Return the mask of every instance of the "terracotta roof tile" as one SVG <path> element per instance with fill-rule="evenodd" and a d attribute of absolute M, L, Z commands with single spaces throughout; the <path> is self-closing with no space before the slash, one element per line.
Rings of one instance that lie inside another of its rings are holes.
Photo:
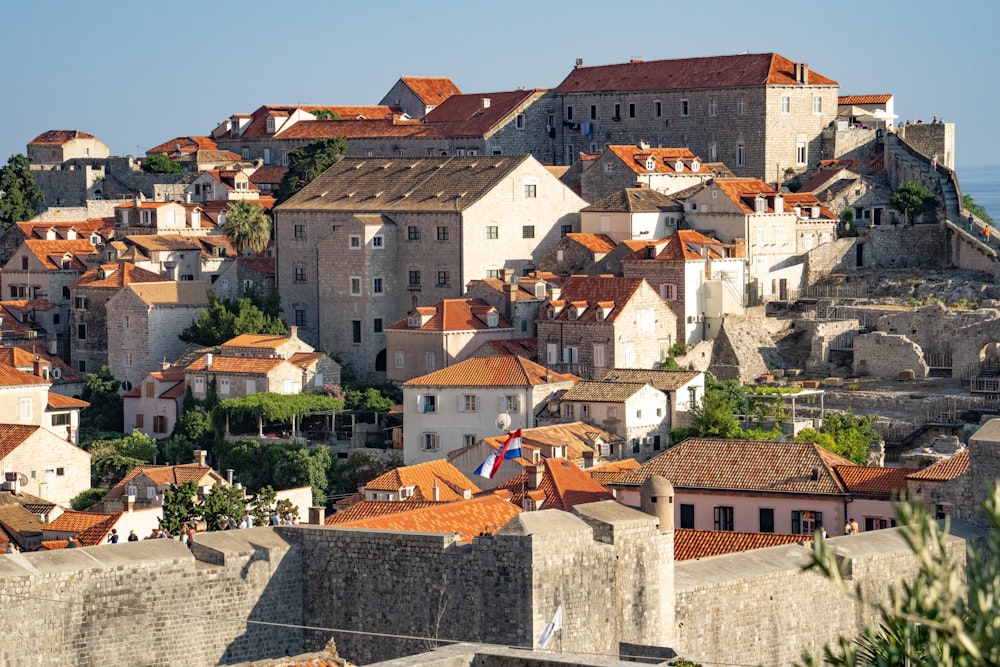
<path fill-rule="evenodd" d="M 410 326 L 408 316 L 390 325 L 389 329 L 404 330 L 441 331 L 463 331 L 493 329 L 511 329 L 512 325 L 496 308 L 481 299 L 475 298 L 445 299 L 432 306 L 418 308 L 417 313 L 422 316 L 429 315 L 429 319 L 418 326 Z M 488 323 L 488 316 L 492 313 L 497 313 L 497 325 L 491 328 Z"/>
<path fill-rule="evenodd" d="M 950 457 L 932 465 L 924 469 L 913 473 L 908 476 L 908 479 L 918 481 L 948 481 L 963 475 L 968 471 L 969 463 L 969 449 L 963 449 Z"/>
<path fill-rule="evenodd" d="M 572 276 L 562 285 L 561 301 L 568 303 L 583 302 L 594 305 L 599 302 L 614 302 L 614 308 L 602 318 L 609 322 L 614 321 L 645 281 L 641 278 L 631 278 L 612 276 Z M 590 307 L 578 318 L 570 318 L 570 308 L 565 308 L 552 319 L 558 320 L 578 319 L 582 321 L 598 321 L 596 308 Z"/>
<path fill-rule="evenodd" d="M 513 91 L 472 94 L 453 94 L 423 117 L 423 121 L 428 133 L 442 136 L 469 136 L 482 137 L 503 126 L 511 117 L 545 92 L 539 88 Z M 484 107 L 485 99 L 489 99 L 489 106 Z"/>
<path fill-rule="evenodd" d="M 62 270 L 62 258 L 69 256 L 72 270 L 85 270 L 86 267 L 77 256 L 85 256 L 97 254 L 97 250 L 87 239 L 57 240 L 24 239 L 24 245 L 41 263 L 46 270 Z"/>
<path fill-rule="evenodd" d="M 211 371 L 222 373 L 249 374 L 261 375 L 268 373 L 280 365 L 288 363 L 285 359 L 277 358 L 249 357 L 233 357 L 214 354 L 212 361 Z M 208 354 L 201 356 L 185 368 L 185 371 L 206 371 Z"/>
<path fill-rule="evenodd" d="M 497 355 L 504 356 L 513 355 L 520 356 L 531 359 L 535 357 L 537 352 L 537 341 L 534 337 L 524 339 L 511 339 L 485 342 L 474 354 L 474 356 L 490 356 Z"/>
<path fill-rule="evenodd" d="M 462 93 L 458 87 L 447 77 L 404 77 L 400 78 L 413 93 L 427 105 L 439 105 L 450 96 Z"/>
<path fill-rule="evenodd" d="M 624 402 L 643 389 L 646 383 L 617 381 L 613 382 L 599 381 L 581 381 L 562 395 L 561 400 L 570 402 L 577 401 Z"/>
<path fill-rule="evenodd" d="M 850 466 L 851 462 L 813 443 L 781 442 L 692 438 L 682 442 L 643 464 L 639 469 L 624 476 L 622 484 L 628 486 L 641 486 L 650 475 L 662 475 L 677 488 L 778 493 L 843 494 L 848 490 L 834 470 L 834 466 Z"/>
<path fill-rule="evenodd" d="M 580 93 L 606 91 L 642 91 L 744 87 L 758 87 L 766 85 L 797 85 L 794 73 L 794 62 L 775 53 L 763 53 L 626 63 L 593 67 L 579 67 L 573 70 L 555 90 L 559 93 Z M 809 71 L 809 85 L 837 85 L 835 81 Z"/>
<path fill-rule="evenodd" d="M 242 334 L 223 343 L 221 347 L 244 347 L 273 350 L 293 340 L 289 335 L 257 334 Z"/>
<path fill-rule="evenodd" d="M 75 139 L 95 139 L 93 135 L 77 130 L 50 130 L 39 135 L 29 143 L 29 145 L 52 144 L 56 145 L 63 144 Z"/>
<path fill-rule="evenodd" d="M 250 181 L 257 185 L 266 184 L 272 184 L 276 185 L 281 182 L 288 170 L 288 166 L 270 165 L 266 165 L 257 169 L 250 176 Z"/>
<path fill-rule="evenodd" d="M 434 487 L 437 486 L 440 502 L 464 499 L 463 492 L 467 490 L 470 494 L 479 493 L 479 488 L 453 465 L 443 459 L 439 459 L 415 465 L 396 468 L 365 484 L 365 490 L 396 492 L 403 488 L 414 487 L 414 493 L 411 500 L 432 501 L 434 496 Z"/>
<path fill-rule="evenodd" d="M 578 233 L 568 233 L 565 237 L 595 253 L 607 253 L 613 250 L 617 246 L 611 238 L 604 234 Z"/>
<path fill-rule="evenodd" d="M 417 501 L 408 499 L 400 501 L 372 501 L 362 500 L 351 505 L 346 509 L 337 512 L 325 518 L 325 525 L 337 525 L 349 522 L 435 506 L 441 502 L 427 501 Z"/>
<path fill-rule="evenodd" d="M 528 359 L 517 356 L 488 356 L 486 357 L 473 357 L 448 367 L 410 380 L 404 383 L 404 387 L 425 386 L 525 387 L 579 380 L 575 375 L 556 373 Z"/>
<path fill-rule="evenodd" d="M 886 104 L 894 97 L 890 94 L 876 94 L 874 95 L 854 95 L 838 96 L 837 105 L 855 105 L 878 104 Z"/>
<path fill-rule="evenodd" d="M 615 368 L 608 371 L 602 379 L 604 381 L 642 382 L 647 383 L 660 390 L 665 392 L 677 390 L 701 375 L 701 371 L 683 371 Z"/>
<path fill-rule="evenodd" d="M 201 136 L 186 136 L 184 137 L 177 137 L 147 150 L 145 154 L 149 155 L 154 153 L 181 154 L 188 154 L 203 150 L 209 150 L 213 151 L 217 150 L 217 144 L 212 138 Z"/>
<path fill-rule="evenodd" d="M 169 282 L 131 284 L 126 288 L 131 290 L 143 301 L 149 305 L 161 305 L 168 306 L 172 305 L 191 306 L 206 305 L 208 301 L 208 283 L 200 281 L 184 281 L 180 282 L 168 281 Z"/>
<path fill-rule="evenodd" d="M 492 495 L 446 503 L 437 503 L 429 507 L 364 519 L 338 525 L 354 527 L 409 531 L 457 533 L 461 535 L 461 541 L 468 542 L 479 535 L 501 527 L 522 511 L 519 507 L 496 495 Z"/>
<path fill-rule="evenodd" d="M 583 471 L 599 484 L 606 487 L 610 483 L 618 482 L 627 472 L 639 468 L 639 463 L 634 458 L 624 459 L 625 460 L 604 462 L 589 468 L 584 468 Z"/>
<path fill-rule="evenodd" d="M 562 423 L 522 430 L 522 449 L 527 450 L 540 450 L 555 446 L 566 445 L 567 457 L 578 465 L 583 464 L 583 452 L 594 452 L 597 443 L 617 443 L 622 441 L 621 437 L 615 434 L 601 429 L 585 422 Z M 508 436 L 498 435 L 484 438 L 483 442 L 494 449 L 499 449 Z M 528 460 L 520 459 L 523 464 L 528 464 Z M 448 457 L 455 456 L 455 452 L 451 452 Z"/>
<path fill-rule="evenodd" d="M 213 472 L 211 467 L 195 463 L 172 466 L 164 465 L 140 465 L 129 471 L 108 493 L 106 497 L 113 498 L 123 497 L 125 489 L 129 482 L 141 473 L 156 484 L 182 484 L 188 481 L 198 481 Z"/>
<path fill-rule="evenodd" d="M 47 380 L 36 375 L 22 371 L 10 366 L 0 365 L 0 386 L 5 387 L 51 384 L 51 380 Z"/>
<path fill-rule="evenodd" d="M 707 176 L 711 173 L 702 166 L 703 161 L 687 148 L 644 148 L 634 145 L 608 145 L 608 151 L 616 156 L 633 171 L 638 174 L 656 173 L 661 174 L 703 174 Z M 645 167 L 649 157 L 654 158 L 654 169 L 650 170 Z M 696 160 L 699 167 L 698 171 L 694 171 L 693 167 Z M 676 167 L 678 161 L 682 162 L 679 172 Z"/>
<path fill-rule="evenodd" d="M 541 460 L 544 470 L 537 489 L 530 489 L 524 494 L 530 496 L 535 491 L 533 499 L 537 501 L 542 496 L 545 500 L 540 509 L 558 509 L 570 512 L 575 505 L 606 500 L 614 500 L 614 496 L 570 460 L 563 458 L 546 458 Z M 497 489 L 507 490 L 512 494 L 511 503 L 521 507 L 524 499 L 522 492 L 531 473 L 527 470 L 498 485 Z"/>
<path fill-rule="evenodd" d="M 14 504 L 0 506 L 0 524 L 9 530 L 24 534 L 40 534 L 46 525 L 33 513 L 21 505 Z"/>
<path fill-rule="evenodd" d="M 754 198 L 758 195 L 773 195 L 777 194 L 770 186 L 758 179 L 720 179 L 713 182 L 714 186 L 739 207 L 743 213 L 752 214 L 755 210 L 753 204 Z"/>
<path fill-rule="evenodd" d="M 241 265 L 246 267 L 262 275 L 275 275 L 275 262 L 274 258 L 266 257 L 238 257 L 237 262 Z"/>
<path fill-rule="evenodd" d="M 135 283 L 170 282 L 168 278 L 139 267 L 129 262 L 117 261 L 86 271 L 74 282 L 73 286 L 80 287 L 117 289 L 129 284 Z"/>
<path fill-rule="evenodd" d="M 50 410 L 73 409 L 82 409 L 87 407 L 91 404 L 83 400 L 51 392 L 48 392 L 47 409 Z"/>
<path fill-rule="evenodd" d="M 138 247 L 147 252 L 168 251 L 201 250 L 201 246 L 197 238 L 174 234 L 147 234 L 145 235 L 133 235 L 125 237 L 126 243 Z"/>
<path fill-rule="evenodd" d="M 848 491 L 856 495 L 879 496 L 890 499 L 894 496 L 903 495 L 907 490 L 907 477 L 913 470 L 899 468 L 850 465 L 846 466 L 835 466 L 835 470 L 840 476 Z"/>
<path fill-rule="evenodd" d="M 687 529 L 675 529 L 674 534 L 674 561 L 698 559 L 718 555 L 764 548 L 788 544 L 807 544 L 811 542 L 811 535 L 792 535 L 769 533 L 747 533 L 728 531 L 711 531 Z"/>
<path fill-rule="evenodd" d="M 45 532 L 65 532 L 72 533 L 77 539 L 80 546 L 94 546 L 103 543 L 106 536 L 121 516 L 123 512 L 103 513 L 66 510 L 57 518 L 45 526 Z"/>

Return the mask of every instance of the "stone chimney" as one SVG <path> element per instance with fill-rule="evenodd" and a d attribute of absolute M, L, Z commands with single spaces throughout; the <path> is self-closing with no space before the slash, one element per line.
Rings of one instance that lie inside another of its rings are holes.
<path fill-rule="evenodd" d="M 123 498 L 123 511 L 130 513 L 132 513 L 134 508 L 135 499 L 135 495 L 124 495 Z"/>
<path fill-rule="evenodd" d="M 325 525 L 325 507 L 321 506 L 309 507 L 308 514 L 308 523 L 312 525 Z"/>
<path fill-rule="evenodd" d="M 292 325 L 289 328 L 289 339 L 298 339 L 298 326 Z"/>
<path fill-rule="evenodd" d="M 38 377 L 44 377 L 43 372 L 43 365 L 39 356 L 35 356 L 33 360 L 33 374 Z"/>
<path fill-rule="evenodd" d="M 227 482 L 231 487 L 233 483 L 233 478 L 234 470 L 230 468 L 231 469 L 226 469 L 226 478 Z"/>
<path fill-rule="evenodd" d="M 200 466 L 207 466 L 207 450 L 200 450 L 194 450 L 193 453 L 196 463 Z"/>
<path fill-rule="evenodd" d="M 584 470 L 585 469 L 594 467 L 594 463 L 595 453 L 592 451 L 583 451 Z"/>
<path fill-rule="evenodd" d="M 491 98 L 485 97 L 484 96 L 481 100 L 481 109 L 484 110 L 490 108 L 491 104 Z"/>
<path fill-rule="evenodd" d="M 206 355 L 205 364 L 206 370 L 209 371 L 212 369 L 213 357 L 213 353 L 207 353 Z"/>
<path fill-rule="evenodd" d="M 527 488 L 530 490 L 537 490 L 540 485 L 541 484 L 544 472 L 544 464 L 538 464 L 530 466 L 526 467 L 527 483 Z"/>
<path fill-rule="evenodd" d="M 513 273 L 510 269 L 504 269 L 502 274 L 504 278 L 504 286 L 503 284 L 504 297 L 503 314 L 508 321 L 513 322 L 515 316 L 518 285 L 511 280 Z"/>
<path fill-rule="evenodd" d="M 805 85 L 808 85 L 809 81 L 809 71 L 807 63 L 794 63 L 794 77 L 797 83 Z"/>
<path fill-rule="evenodd" d="M 438 485 L 437 480 L 435 479 L 432 490 L 432 498 L 434 502 L 440 502 L 440 489 Z"/>

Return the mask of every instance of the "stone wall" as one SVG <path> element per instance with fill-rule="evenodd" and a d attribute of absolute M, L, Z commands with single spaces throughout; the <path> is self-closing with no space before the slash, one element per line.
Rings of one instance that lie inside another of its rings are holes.
<path fill-rule="evenodd" d="M 854 339 L 854 359 L 853 372 L 858 375 L 893 378 L 903 371 L 912 371 L 917 379 L 927 377 L 929 370 L 920 347 L 905 336 L 878 332 L 858 335 Z"/>
<path fill-rule="evenodd" d="M 953 170 L 955 166 L 955 125 L 951 123 L 921 123 L 917 124 L 900 125 L 897 129 L 897 135 L 909 145 L 930 159 L 936 153 L 939 157 L 939 164 Z"/>
<path fill-rule="evenodd" d="M 811 340 L 810 356 L 807 362 L 807 369 L 814 371 L 826 371 L 833 367 L 831 356 L 831 347 L 835 339 L 845 334 L 857 331 L 859 325 L 857 320 L 850 319 L 846 320 L 827 321 L 811 320 L 799 320 L 795 322 L 806 329 L 805 335 Z"/>
<path fill-rule="evenodd" d="M 822 246 L 810 252 L 808 256 L 810 283 L 822 276 L 822 272 L 853 273 L 864 270 L 879 269 L 923 269 L 949 266 L 947 245 L 945 241 L 943 225 L 883 225 L 862 230 L 859 237 L 840 239 L 828 248 Z M 839 254 L 840 260 L 834 263 Z"/>
<path fill-rule="evenodd" d="M 755 379 L 770 369 L 783 367 L 783 363 L 773 340 L 762 322 L 752 317 L 727 316 L 723 323 L 721 332 L 716 340 L 712 364 L 709 370 L 720 380 L 738 379 L 743 383 L 753 383 Z"/>

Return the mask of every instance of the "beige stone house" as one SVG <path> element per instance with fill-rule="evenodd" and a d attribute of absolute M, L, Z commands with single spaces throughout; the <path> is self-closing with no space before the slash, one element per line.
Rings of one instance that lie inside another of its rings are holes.
<path fill-rule="evenodd" d="M 473 444 L 497 430 L 498 414 L 509 415 L 509 430 L 534 427 L 536 411 L 557 392 L 571 388 L 580 379 L 572 375 L 556 373 L 525 358 L 513 356 L 471 358 L 451 366 L 408 381 L 403 385 L 404 425 L 404 461 L 409 465 L 443 457 L 450 452 Z"/>
<path fill-rule="evenodd" d="M 110 489 L 103 502 L 104 511 L 116 511 L 127 510 L 130 503 L 135 509 L 155 507 L 163 507 L 163 491 L 171 485 L 179 485 L 192 480 L 197 484 L 199 496 L 209 493 L 212 487 L 228 485 L 227 480 L 206 464 L 206 451 L 198 449 L 195 453 L 196 459 L 195 463 L 176 465 L 142 465 L 134 468 L 121 480 Z"/>
<path fill-rule="evenodd" d="M 52 385 L 51 364 L 36 356 L 31 373 L 6 365 L 0 365 L 0 414 L 4 415 L 8 423 L 39 426 L 72 444 L 79 443 L 79 412 L 88 405 L 85 401 L 49 392 Z"/>
<path fill-rule="evenodd" d="M 518 338 L 534 338 L 536 334 L 536 321 L 540 309 L 558 290 L 564 279 L 562 275 L 534 271 L 523 277 L 517 277 L 510 269 L 504 269 L 499 278 L 487 278 L 470 281 L 467 285 L 466 297 L 479 298 L 496 308 L 512 325 Z M 570 234 L 562 240 L 575 235 Z M 534 357 L 534 353 L 526 356 Z"/>
<path fill-rule="evenodd" d="M 708 162 L 721 162 L 742 177 L 771 178 L 789 168 L 800 171 L 812 170 L 822 156 L 822 132 L 837 116 L 838 83 L 813 71 L 804 63 L 795 62 L 774 52 L 653 61 L 634 60 L 627 63 L 586 67 L 581 60 L 555 89 L 555 141 L 562 149 L 556 163 L 572 165 L 580 152 L 598 153 L 607 145 L 629 145 L 643 140 L 651 146 L 684 146 Z"/>
<path fill-rule="evenodd" d="M 275 260 L 271 257 L 235 257 L 234 261 L 225 263 L 217 272 L 218 277 L 211 284 L 211 288 L 221 299 L 238 299 L 251 292 L 263 297 L 270 295 L 275 289 Z"/>
<path fill-rule="evenodd" d="M 676 316 L 670 307 L 644 279 L 607 276 L 572 276 L 563 285 L 559 298 L 550 301 L 537 320 L 538 361 L 561 372 L 568 372 L 586 378 L 600 377 L 608 369 L 616 367 L 651 368 L 669 355 L 669 348 L 676 340 Z"/>
<path fill-rule="evenodd" d="M 314 352 L 314 348 L 298 338 L 298 327 L 291 326 L 288 335 L 260 334 L 243 334 L 227 341 L 220 346 L 220 355 L 232 357 L 252 357 L 290 359 L 294 354 Z"/>
<path fill-rule="evenodd" d="M 380 102 L 380 104 L 400 108 L 409 118 L 420 119 L 451 96 L 462 92 L 448 77 L 419 77 L 403 76 L 393 85 Z"/>
<path fill-rule="evenodd" d="M 38 220 L 14 223 L 0 234 L 0 264 L 6 264 L 26 239 L 47 240 L 66 240 L 89 239 L 94 246 L 105 243 L 113 233 L 113 218 L 92 218 L 83 220 L 67 221 Z"/>
<path fill-rule="evenodd" d="M 206 352 L 184 368 L 185 383 L 192 388 L 194 398 L 203 399 L 208 395 L 209 385 L 213 379 L 216 383 L 216 391 L 219 399 L 235 398 L 255 393 L 267 392 L 281 394 L 299 394 L 303 389 L 303 369 L 290 361 L 280 358 L 270 357 L 247 357 L 225 356 Z"/>
<path fill-rule="evenodd" d="M 642 460 L 669 446 L 669 432 L 670 428 L 668 398 L 664 393 L 644 382 L 612 381 L 582 381 L 559 397 L 560 410 L 562 419 L 567 422 L 579 420 L 595 424 L 622 437 L 626 442 L 631 455 Z"/>
<path fill-rule="evenodd" d="M 712 165 L 706 165 L 704 161 L 687 148 L 656 148 L 644 142 L 626 145 L 608 145 L 604 151 L 581 175 L 581 194 L 587 201 L 596 202 L 612 194 L 628 188 L 644 187 L 666 195 L 674 193 L 705 182 L 715 176 Z M 594 231 L 581 227 L 585 231 Z"/>
<path fill-rule="evenodd" d="M 149 373 L 141 382 L 123 394 L 124 428 L 125 432 L 139 431 L 154 438 L 161 439 L 170 435 L 182 410 L 182 404 L 185 393 L 184 370 L 173 366 L 162 370 Z"/>
<path fill-rule="evenodd" d="M 386 346 L 390 360 L 387 370 L 387 378 L 397 382 L 403 382 L 455 364 L 471 356 L 472 352 L 487 341 L 512 339 L 517 335 L 510 322 L 493 306 L 480 299 L 467 298 L 463 299 L 446 299 L 432 306 L 418 308 L 408 316 L 390 325 L 385 332 Z"/>
<path fill-rule="evenodd" d="M 680 230 L 665 238 L 650 242 L 645 247 L 622 259 L 623 274 L 627 277 L 643 278 L 666 300 L 677 315 L 677 341 L 687 344 L 714 339 L 721 330 L 725 315 L 743 315 L 744 309 L 746 247 L 739 238 L 735 244 L 726 244 L 692 230 Z"/>
<path fill-rule="evenodd" d="M 103 264 L 85 271 L 69 288 L 70 316 L 69 356 L 73 367 L 82 373 L 95 372 L 108 363 L 108 344 L 106 302 L 127 285 L 137 283 L 169 282 L 169 279 L 124 261 Z"/>
<path fill-rule="evenodd" d="M 92 135 L 78 130 L 51 130 L 41 134 L 27 144 L 27 156 L 33 168 L 41 168 L 59 165 L 68 160 L 82 158 L 106 158 L 110 156 L 109 146 Z"/>
<path fill-rule="evenodd" d="M 569 233 L 559 240 L 555 247 L 549 250 L 538 264 L 542 271 L 563 275 L 597 275 L 615 272 L 606 270 L 607 262 L 604 261 L 619 245 L 606 234 L 584 233 Z"/>
<path fill-rule="evenodd" d="M 74 444 L 37 425 L 0 423 L 0 467 L 5 476 L 3 482 L 16 485 L 16 489 L 62 505 L 68 505 L 73 498 L 91 487 L 90 470 L 91 455 Z"/>
<path fill-rule="evenodd" d="M 683 203 L 670 196 L 645 187 L 630 187 L 610 193 L 581 211 L 581 231 L 585 233 L 606 235 L 616 244 L 629 240 L 648 241 L 668 236 L 680 228 L 684 215 Z"/>
<path fill-rule="evenodd" d="M 171 282 L 129 284 L 106 302 L 108 340 L 117 341 L 117 345 L 108 347 L 108 366 L 114 378 L 128 383 L 127 389 L 134 387 L 150 372 L 159 368 L 162 361 L 175 359 L 184 351 L 185 343 L 178 338 L 179 333 L 189 327 L 208 303 L 208 283 L 195 281 Z"/>
<path fill-rule="evenodd" d="M 689 426 L 693 415 L 693 409 L 702 402 L 705 392 L 705 374 L 699 371 L 620 368 L 615 368 L 608 371 L 601 380 L 605 382 L 635 382 L 648 384 L 660 391 L 667 397 L 667 429 Z"/>
<path fill-rule="evenodd" d="M 464 157 L 343 159 L 285 203 L 275 209 L 277 280 L 289 323 L 297 325 L 302 338 L 317 347 L 336 352 L 363 376 L 387 372 L 387 360 L 384 327 L 417 308 L 460 296 L 469 280 L 496 277 L 506 268 L 518 274 L 532 270 L 538 260 L 563 234 L 574 230 L 583 201 L 530 156 Z"/>
<path fill-rule="evenodd" d="M 240 170 L 230 169 L 226 170 L 208 170 L 200 172 L 185 188 L 185 194 L 190 194 L 192 202 L 202 202 L 220 200 L 257 200 L 260 196 L 260 190 L 255 184 L 251 182 L 247 173 Z"/>

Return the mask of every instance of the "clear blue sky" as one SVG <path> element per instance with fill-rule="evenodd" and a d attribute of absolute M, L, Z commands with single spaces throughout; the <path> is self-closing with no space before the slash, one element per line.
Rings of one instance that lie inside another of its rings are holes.
<path fill-rule="evenodd" d="M 863 6 L 805 0 L 775 3 L 717 0 L 709 3 L 592 1 L 507 3 L 439 0 L 362 2 L 273 0 L 228 2 L 31 0 L 5 3 L 1 23 L 0 161 L 22 151 L 30 139 L 49 129 L 78 129 L 97 135 L 116 155 L 143 154 L 147 148 L 179 135 L 204 135 L 233 112 L 250 112 L 264 103 L 376 104 L 400 75 L 448 76 L 467 93 L 556 86 L 579 58 L 590 64 L 755 52 L 777 52 L 839 82 L 841 94 L 894 93 L 899 117 L 929 121 L 934 114 L 957 124 L 957 167 L 1000 163 L 1000 143 L 995 117 L 1000 107 L 1000 1 L 890 0 Z"/>

